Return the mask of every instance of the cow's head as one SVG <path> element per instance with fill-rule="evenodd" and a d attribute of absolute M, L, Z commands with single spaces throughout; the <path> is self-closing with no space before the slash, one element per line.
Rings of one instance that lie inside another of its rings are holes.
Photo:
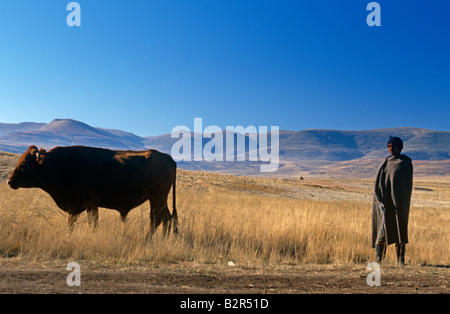
<path fill-rule="evenodd" d="M 45 154 L 45 150 L 41 149 L 39 152 L 36 146 L 30 146 L 27 151 L 23 154 L 18 163 L 16 167 L 7 181 L 8 185 L 13 189 L 35 187 L 37 186 L 40 175 L 40 170 Z"/>

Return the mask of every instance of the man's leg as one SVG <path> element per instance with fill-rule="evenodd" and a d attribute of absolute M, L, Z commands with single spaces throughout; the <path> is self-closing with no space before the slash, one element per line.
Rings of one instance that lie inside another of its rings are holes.
<path fill-rule="evenodd" d="M 396 244 L 396 250 L 398 262 L 398 265 L 403 266 L 405 265 L 405 244 L 399 243 L 401 244 Z"/>
<path fill-rule="evenodd" d="M 385 236 L 383 235 L 381 239 L 377 242 L 376 247 L 376 258 L 378 263 L 379 263 L 384 259 L 386 251 L 386 245 Z"/>

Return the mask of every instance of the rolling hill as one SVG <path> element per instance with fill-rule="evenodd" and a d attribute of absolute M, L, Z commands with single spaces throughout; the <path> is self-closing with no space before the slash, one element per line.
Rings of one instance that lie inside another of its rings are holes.
<path fill-rule="evenodd" d="M 370 170 L 383 158 L 387 156 L 386 141 L 389 135 L 399 136 L 403 139 L 405 144 L 404 153 L 412 158 L 425 164 L 433 163 L 433 173 L 447 175 L 450 161 L 450 132 L 406 127 L 398 128 L 355 131 L 335 130 L 313 130 L 291 131 L 280 130 L 279 135 L 279 145 L 280 163 L 279 170 L 270 176 L 292 177 L 299 174 L 318 175 L 334 173 L 338 170 L 333 168 L 347 169 L 349 173 L 373 175 L 372 171 L 364 171 L 368 166 Z M 93 127 L 82 122 L 70 119 L 56 119 L 49 123 L 41 123 L 27 122 L 16 124 L 0 123 L 0 151 L 21 153 L 31 145 L 49 149 L 56 146 L 82 145 L 122 150 L 135 150 L 156 149 L 170 154 L 172 146 L 180 139 L 174 139 L 168 134 L 156 136 L 140 137 L 131 133 L 119 130 L 105 129 Z M 261 175 L 259 169 L 260 161 L 248 161 L 248 154 L 245 162 L 233 161 L 220 162 L 192 161 L 179 161 L 179 166 L 184 169 L 195 170 L 216 171 L 224 173 L 244 175 Z M 247 155 L 250 148 L 253 137 L 246 134 L 246 149 Z M 237 136 L 227 131 L 223 131 L 224 145 L 226 136 Z M 210 138 L 203 138 L 202 143 L 203 147 L 209 142 Z M 194 142 L 192 139 L 191 144 L 191 151 L 193 152 Z"/>
<path fill-rule="evenodd" d="M 33 145 L 48 149 L 57 146 L 83 145 L 88 146 L 102 147 L 114 149 L 123 149 L 140 150 L 145 149 L 141 142 L 141 138 L 130 133 L 114 130 L 108 130 L 92 127 L 84 123 L 75 120 L 67 119 L 56 119 L 47 124 L 40 123 L 0 124 L 0 150 L 19 153 L 24 151 L 28 146 Z"/>

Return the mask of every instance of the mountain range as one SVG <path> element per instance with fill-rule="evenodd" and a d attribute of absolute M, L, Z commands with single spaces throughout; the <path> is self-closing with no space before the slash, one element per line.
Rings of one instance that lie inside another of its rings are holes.
<path fill-rule="evenodd" d="M 324 162 L 339 162 L 343 163 L 355 160 L 377 160 L 387 156 L 386 143 L 389 135 L 402 137 L 404 144 L 404 152 L 414 160 L 431 161 L 449 161 L 450 157 L 450 132 L 408 127 L 396 128 L 353 131 L 337 130 L 313 130 L 291 131 L 279 130 L 279 137 L 280 168 L 297 169 L 297 173 L 301 173 L 301 165 Z M 16 124 L 0 123 L 0 151 L 22 153 L 31 145 L 47 149 L 57 146 L 81 145 L 107 148 L 121 150 L 145 150 L 150 148 L 159 150 L 170 154 L 172 146 L 180 138 L 171 138 L 170 134 L 141 137 L 125 131 L 93 127 L 82 122 L 70 119 L 56 119 L 49 123 L 24 122 Z M 256 172 L 259 162 L 221 162 L 179 161 L 180 167 L 193 170 L 205 170 L 218 171 L 235 174 L 251 174 Z M 255 141 L 254 137 L 246 134 L 246 149 L 247 153 L 252 146 L 251 142 Z M 209 142 L 210 138 L 203 138 L 202 143 L 203 147 Z M 227 131 L 223 131 L 224 137 L 228 135 Z M 254 146 L 259 148 L 258 143 Z"/>

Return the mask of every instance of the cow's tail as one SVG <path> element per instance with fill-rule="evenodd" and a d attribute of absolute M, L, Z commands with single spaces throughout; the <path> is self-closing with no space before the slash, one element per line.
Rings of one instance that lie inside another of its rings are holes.
<path fill-rule="evenodd" d="M 173 208 L 172 217 L 173 227 L 173 231 L 176 235 L 178 232 L 178 219 L 176 207 L 176 175 L 175 175 L 173 183 L 173 189 L 172 187 L 173 197 Z"/>

